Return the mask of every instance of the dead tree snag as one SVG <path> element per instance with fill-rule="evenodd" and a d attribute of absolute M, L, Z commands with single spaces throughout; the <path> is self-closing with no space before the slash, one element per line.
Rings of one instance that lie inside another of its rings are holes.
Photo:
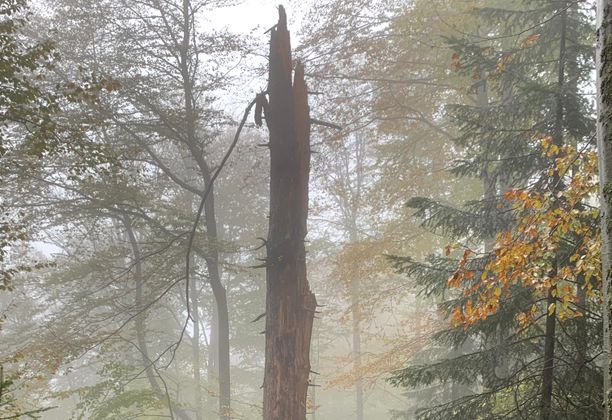
<path fill-rule="evenodd" d="M 307 281 L 304 240 L 307 232 L 308 190 L 310 163 L 310 125 L 308 101 L 303 65 L 296 63 L 292 81 L 292 64 L 290 40 L 284 8 L 279 5 L 279 22 L 271 31 L 269 75 L 268 89 L 269 103 L 265 103 L 264 116 L 269 130 L 271 161 L 269 234 L 266 245 L 268 255 L 266 261 L 267 274 L 266 323 L 266 356 L 264 386 L 263 419 L 268 420 L 304 420 L 306 416 L 306 403 L 310 369 L 309 352 L 316 301 Z"/>

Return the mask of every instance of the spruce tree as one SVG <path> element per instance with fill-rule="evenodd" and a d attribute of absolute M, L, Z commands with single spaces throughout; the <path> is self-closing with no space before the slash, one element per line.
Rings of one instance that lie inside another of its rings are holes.
<path fill-rule="evenodd" d="M 412 198 L 408 203 L 429 229 L 443 233 L 452 241 L 479 251 L 476 257 L 464 260 L 475 275 L 465 289 L 481 280 L 482 269 L 494 256 L 493 242 L 497 234 L 513 227 L 517 216 L 503 196 L 514 188 L 550 189 L 553 194 L 563 188 L 563 180 L 548 176 L 547 172 L 556 157 L 543 155 L 541 138 L 550 137 L 557 147 L 568 145 L 589 147 L 594 130 L 591 105 L 585 94 L 592 70 L 593 44 L 590 9 L 573 1 L 527 0 L 511 3 L 491 1 L 471 13 L 479 24 L 473 33 L 453 33 L 445 41 L 454 49 L 449 63 L 454 70 L 472 80 L 469 90 L 472 102 L 446 106 L 445 115 L 459 127 L 455 143 L 462 152 L 451 170 L 456 176 L 479 179 L 482 184 L 482 199 L 459 206 L 425 197 Z M 414 389 L 437 384 L 451 390 L 458 385 L 466 386 L 472 392 L 450 392 L 417 414 L 421 419 L 538 418 L 601 418 L 601 409 L 597 399 L 602 374 L 593 361 L 600 348 L 600 318 L 598 314 L 561 321 L 550 304 L 556 300 L 552 287 L 544 301 L 529 290 L 515 285 L 509 298 L 490 316 L 465 328 L 463 324 L 448 328 L 434 336 L 436 345 L 455 349 L 435 361 L 425 356 L 416 364 L 397 372 L 391 379 L 394 384 Z M 458 265 L 459 254 L 431 255 L 424 263 L 405 257 L 392 258 L 397 270 L 416 279 L 421 292 L 437 298 L 441 307 L 448 312 L 467 303 L 468 297 L 450 286 L 449 279 Z M 537 319 L 529 329 L 521 329 L 516 316 L 534 305 L 539 309 Z M 550 263 L 557 270 L 570 263 L 566 257 L 571 250 L 560 248 Z M 396 413 L 398 418 L 408 418 L 409 413 Z"/>

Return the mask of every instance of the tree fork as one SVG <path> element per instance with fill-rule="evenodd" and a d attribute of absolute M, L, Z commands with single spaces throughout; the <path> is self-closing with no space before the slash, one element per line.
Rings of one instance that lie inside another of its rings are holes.
<path fill-rule="evenodd" d="M 279 20 L 277 25 L 271 29 L 269 75 L 268 87 L 269 103 L 266 110 L 265 120 L 269 130 L 271 163 L 270 168 L 270 214 L 269 231 L 266 246 L 267 251 L 266 282 L 267 286 L 266 307 L 265 371 L 264 384 L 263 416 L 264 420 L 304 420 L 306 416 L 306 405 L 310 368 L 309 352 L 316 302 L 314 294 L 310 291 L 306 271 L 304 239 L 307 231 L 306 227 L 308 207 L 308 187 L 310 164 L 310 124 L 307 89 L 304 79 L 304 69 L 300 62 L 296 64 L 292 82 L 292 63 L 289 31 L 284 7 L 279 6 Z"/>

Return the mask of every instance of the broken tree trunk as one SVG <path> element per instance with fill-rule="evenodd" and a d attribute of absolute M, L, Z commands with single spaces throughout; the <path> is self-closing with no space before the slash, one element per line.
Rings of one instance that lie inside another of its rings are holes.
<path fill-rule="evenodd" d="M 304 420 L 306 416 L 306 405 L 310 368 L 309 352 L 316 301 L 307 281 L 304 243 L 308 208 L 308 188 L 310 161 L 310 148 L 309 141 L 310 125 L 309 112 L 303 66 L 297 62 L 292 84 L 292 63 L 290 41 L 285 11 L 279 5 L 279 22 L 271 31 L 268 92 L 270 101 L 264 108 L 270 139 L 271 169 L 270 192 L 270 215 L 267 251 L 266 339 L 263 414 L 264 420 Z"/>

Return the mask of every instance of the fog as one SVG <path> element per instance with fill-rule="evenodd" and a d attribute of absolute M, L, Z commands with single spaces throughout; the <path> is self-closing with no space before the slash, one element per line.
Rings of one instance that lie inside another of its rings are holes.
<path fill-rule="evenodd" d="M 264 0 L 0 0 L 0 419 L 84 420 L 141 419 L 209 420 L 586 419 L 610 419 L 609 254 L 609 178 L 612 174 L 610 70 L 609 0 L 339 0 L 289 1 L 283 5 Z"/>

